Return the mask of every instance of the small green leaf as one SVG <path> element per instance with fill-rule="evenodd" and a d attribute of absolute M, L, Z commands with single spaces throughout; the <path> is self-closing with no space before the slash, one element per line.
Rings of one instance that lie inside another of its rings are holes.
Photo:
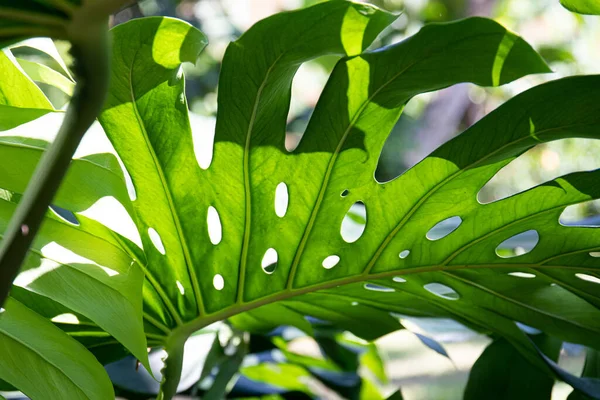
<path fill-rule="evenodd" d="M 360 357 L 360 364 L 363 365 L 370 370 L 381 383 L 386 384 L 388 383 L 388 378 L 385 369 L 385 364 L 375 343 L 369 343 L 367 346 L 367 351 L 363 353 Z"/>
<path fill-rule="evenodd" d="M 204 394 L 201 398 L 208 400 L 218 400 L 226 398 L 226 394 L 230 388 L 230 384 L 235 375 L 240 369 L 240 367 L 248 351 L 248 344 L 243 338 L 240 344 L 235 350 L 235 353 L 224 360 L 218 367 L 218 371 L 211 386 Z"/>
<path fill-rule="evenodd" d="M 554 381 L 551 376 L 528 362 L 510 343 L 503 339 L 497 339 L 488 346 L 473 366 L 469 378 L 465 392 L 465 400 L 479 399 L 504 400 L 514 399 L 533 400 L 546 400 L 550 398 Z M 543 345 L 546 350 L 550 352 L 553 359 L 557 359 L 560 348 L 561 342 L 549 338 L 543 335 L 544 337 L 536 338 L 539 345 Z"/>
<path fill-rule="evenodd" d="M 560 2 L 563 6 L 571 11 L 582 14 L 600 15 L 600 0 L 560 0 Z"/>
<path fill-rule="evenodd" d="M 278 363 L 279 364 L 269 363 L 262 363 L 257 365 L 241 368 L 240 373 L 249 379 L 254 381 L 264 383 L 282 389 L 289 391 L 299 391 L 309 394 L 313 394 L 306 382 L 312 375 L 304 368 L 294 364 Z"/>

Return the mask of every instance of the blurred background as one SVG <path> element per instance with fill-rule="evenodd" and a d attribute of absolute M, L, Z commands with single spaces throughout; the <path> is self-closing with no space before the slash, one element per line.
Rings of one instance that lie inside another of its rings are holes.
<path fill-rule="evenodd" d="M 410 101 L 383 148 L 375 178 L 381 182 L 392 180 L 417 163 L 437 147 L 466 129 L 506 100 L 535 85 L 565 76 L 600 73 L 600 18 L 573 14 L 561 7 L 558 0 L 371 0 L 370 3 L 398 14 L 398 18 L 373 44 L 372 48 L 390 45 L 416 33 L 424 24 L 449 21 L 476 15 L 491 17 L 524 38 L 543 56 L 554 73 L 527 77 L 500 88 L 482 88 L 466 83 L 419 96 Z M 376 357 L 371 354 L 372 347 L 343 333 L 334 338 L 346 348 L 362 347 L 361 354 L 370 354 L 353 367 L 360 376 L 381 375 L 373 380 L 379 391 L 387 396 L 400 386 L 406 400 L 435 399 L 461 399 L 471 367 L 491 340 L 451 321 L 397 316 L 406 329 L 376 340 Z M 184 19 L 202 30 L 209 37 L 209 44 L 196 65 L 185 65 L 188 101 L 191 109 L 192 126 L 204 143 L 211 147 L 217 106 L 218 80 L 222 57 L 229 42 L 237 38 L 257 21 L 278 12 L 304 7 L 319 2 L 314 0 L 143 0 L 113 16 L 111 24 L 116 25 L 140 16 L 169 15 Z M 568 139 L 537 146 L 516 159 L 484 186 L 478 200 L 485 203 L 506 197 L 570 172 L 600 168 L 600 140 Z M 321 92 L 336 61 L 335 57 L 328 56 L 301 65 L 294 81 L 287 130 L 286 145 L 290 151 L 298 144 Z M 310 359 L 315 366 L 323 356 L 323 344 L 301 334 L 280 332 L 275 337 L 286 339 L 277 346 L 267 347 L 271 358 L 241 357 L 237 365 L 246 368 L 244 375 L 307 392 L 291 378 L 299 370 L 275 368 L 259 369 L 265 361 L 273 366 L 284 353 L 290 360 L 290 352 L 307 358 L 297 360 L 298 366 Z M 600 202 L 596 201 L 570 207 L 562 214 L 561 221 L 566 224 L 600 224 Z M 565 344 L 561 350 L 559 364 L 568 371 L 579 375 L 583 367 L 585 350 L 575 345 Z M 314 382 L 309 391 L 320 393 L 318 397 L 335 399 L 348 396 Z M 564 383 L 555 383 L 551 399 L 566 399 L 572 389 Z M 197 340 L 197 351 L 204 354 L 195 361 L 201 367 L 212 340 Z M 230 332 L 221 341 L 225 350 L 231 338 L 242 337 Z M 51 97 L 56 104 L 67 102 L 57 90 Z M 361 225 L 361 210 L 356 210 L 355 224 Z M 121 373 L 118 366 L 113 366 L 113 378 Z M 387 381 L 383 376 L 375 365 L 381 365 L 387 376 Z M 122 397 L 139 398 L 124 390 Z M 360 398 L 377 398 L 363 392 Z M 254 337 L 254 345 L 262 340 Z M 235 358 L 235 352 L 227 356 Z"/>

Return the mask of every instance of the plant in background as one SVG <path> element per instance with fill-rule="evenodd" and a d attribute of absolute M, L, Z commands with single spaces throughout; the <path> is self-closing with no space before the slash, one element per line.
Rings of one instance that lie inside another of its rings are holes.
<path fill-rule="evenodd" d="M 330 2 L 264 19 L 227 48 L 219 83 L 219 108 L 211 163 L 201 168 L 198 164 L 188 114 L 181 63 L 194 61 L 207 42 L 196 28 L 168 17 L 134 20 L 112 29 L 112 63 L 109 93 L 98 120 L 133 182 L 130 192 L 116 156 L 102 152 L 74 160 L 52 204 L 74 213 L 72 221 L 21 194 L 43 152 L 45 143 L 27 137 L 1 136 L 1 173 L 0 228 L 26 248 L 36 229 L 18 211 L 10 228 L 6 227 L 15 210 L 27 206 L 47 214 L 0 317 L 0 377 L 34 398 L 111 398 L 113 387 L 100 365 L 131 353 L 148 368 L 146 346 L 166 348 L 167 356 L 159 399 L 175 395 L 181 374 L 184 344 L 190 335 L 216 321 L 228 319 L 236 329 L 261 333 L 279 325 L 292 325 L 312 335 L 316 332 L 305 316 L 317 317 L 368 340 L 403 327 L 391 314 L 452 318 L 471 328 L 501 337 L 485 352 L 474 373 L 485 369 L 497 348 L 509 348 L 529 366 L 564 380 L 583 393 L 599 397 L 598 380 L 570 376 L 555 365 L 556 352 L 541 339 L 527 336 L 523 323 L 557 339 L 597 348 L 600 236 L 592 227 L 562 227 L 557 219 L 567 206 L 599 198 L 598 171 L 572 173 L 503 200 L 481 205 L 476 198 L 482 186 L 513 159 L 538 143 L 570 137 L 600 138 L 600 77 L 573 77 L 543 84 L 516 96 L 401 176 L 386 183 L 372 178 L 386 137 L 412 96 L 463 82 L 495 87 L 529 74 L 549 72 L 547 66 L 527 43 L 492 20 L 473 18 L 445 24 L 431 24 L 400 44 L 365 52 L 366 48 L 395 17 L 371 6 L 346 2 Z M 283 144 L 293 76 L 301 63 L 328 53 L 343 56 L 334 69 L 298 147 L 289 153 Z M 14 127 L 47 113 L 57 112 L 8 51 L 3 52 L 0 90 L 3 109 L 18 110 L 0 117 L 2 130 Z M 82 213 L 107 195 L 119 200 L 135 223 L 142 246 Z M 68 114 L 59 138 L 68 138 L 70 149 L 64 150 L 61 139 L 52 146 L 69 160 L 79 139 L 71 141 L 70 117 L 75 119 L 80 135 L 94 119 L 94 111 Z M 37 79 L 62 87 L 70 77 L 39 73 Z M 8 12 L 0 2 L 0 15 L 30 22 L 32 14 Z M 360 222 L 354 235 L 347 236 L 340 228 L 349 219 Z M 99 79 L 91 99 L 102 103 L 104 80 Z M 35 376 L 21 373 L 21 365 L 35 365 Z M 0 27 L 14 36 L 14 24 L 3 21 Z M 524 235 L 530 241 L 525 249 L 515 249 Z M 88 104 L 73 96 L 71 109 Z M 66 11 L 78 8 L 58 0 Z M 42 189 L 48 180 L 36 173 Z M 49 172 L 56 186 L 62 177 Z M 46 33 L 17 31 L 17 36 Z M 42 190 L 49 202 L 53 191 Z M 466 393 L 479 393 L 471 384 Z"/>

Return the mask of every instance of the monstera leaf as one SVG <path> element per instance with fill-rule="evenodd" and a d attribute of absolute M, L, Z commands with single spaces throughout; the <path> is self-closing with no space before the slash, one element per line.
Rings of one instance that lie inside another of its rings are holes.
<path fill-rule="evenodd" d="M 502 85 L 528 74 L 548 72 L 547 66 L 525 41 L 491 20 L 473 18 L 446 24 L 428 25 L 412 37 L 396 45 L 364 52 L 393 17 L 370 6 L 345 2 L 329 2 L 302 10 L 280 14 L 260 22 L 227 48 L 220 77 L 217 121 L 211 165 L 199 167 L 185 99 L 181 62 L 194 60 L 204 44 L 201 34 L 183 22 L 165 18 L 137 19 L 113 29 L 113 67 L 109 97 L 99 121 L 130 174 L 136 194 L 129 205 L 121 176 L 105 182 L 107 155 L 96 156 L 93 163 L 74 162 L 73 168 L 87 167 L 85 180 L 72 174 L 65 182 L 75 193 L 59 192 L 54 204 L 76 211 L 86 208 L 72 197 L 88 202 L 111 191 L 131 213 L 141 237 L 143 249 L 76 214 L 81 224 L 70 231 L 74 238 L 93 236 L 105 244 L 103 254 L 123 254 L 144 272 L 143 311 L 147 338 L 166 347 L 168 354 L 164 397 L 174 393 L 181 368 L 183 343 L 192 332 L 227 317 L 240 328 L 261 331 L 283 323 L 310 330 L 306 315 L 329 321 L 369 340 L 401 327 L 394 314 L 453 318 L 477 330 L 500 334 L 533 364 L 546 369 L 535 347 L 515 322 L 521 322 L 568 341 L 598 349 L 600 236 L 595 228 L 561 226 L 559 216 L 567 206 L 600 197 L 599 171 L 573 173 L 503 200 L 481 205 L 476 196 L 485 183 L 513 159 L 538 143 L 570 137 L 600 138 L 600 76 L 575 77 L 547 83 L 513 98 L 395 180 L 377 183 L 374 173 L 382 147 L 407 102 L 415 95 L 465 81 L 486 86 Z M 299 146 L 290 153 L 284 144 L 291 84 L 299 64 L 328 53 L 343 56 L 332 73 Z M 339 230 L 348 213 L 350 219 L 367 221 L 357 237 L 345 240 Z M 526 253 L 510 251 L 511 244 L 526 231 L 536 245 Z M 63 246 L 77 254 L 89 246 L 83 239 Z M 100 326 L 99 317 L 83 306 L 76 311 Z M 111 346 L 113 337 L 85 342 L 89 346 Z M 107 256 L 96 264 L 114 270 Z M 17 143 L 14 154 L 32 149 Z M 349 209 L 363 208 L 361 219 Z M 26 305 L 41 313 L 32 300 Z"/>

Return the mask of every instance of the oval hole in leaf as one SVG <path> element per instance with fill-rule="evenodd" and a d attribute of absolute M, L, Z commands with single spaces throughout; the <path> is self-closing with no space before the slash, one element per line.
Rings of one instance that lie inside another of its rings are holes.
<path fill-rule="evenodd" d="M 166 255 L 166 251 L 163 244 L 160 236 L 157 231 L 153 228 L 148 228 L 148 234 L 154 246 L 162 255 Z"/>
<path fill-rule="evenodd" d="M 323 260 L 322 265 L 325 269 L 330 269 L 334 267 L 339 263 L 340 259 L 340 257 L 336 255 L 332 255 L 327 257 Z"/>
<path fill-rule="evenodd" d="M 212 162 L 214 145 L 214 140 L 216 121 L 215 117 L 206 117 L 190 112 L 190 124 L 192 133 L 193 147 L 197 162 L 201 169 L 206 170 L 209 168 Z"/>
<path fill-rule="evenodd" d="M 433 241 L 441 239 L 447 236 L 451 233 L 455 231 L 462 223 L 462 219 L 458 216 L 453 216 L 442 221 L 433 226 L 426 234 L 427 239 Z"/>
<path fill-rule="evenodd" d="M 266 249 L 266 251 L 261 262 L 261 266 L 264 272 L 268 274 L 272 274 L 277 267 L 278 261 L 278 255 L 277 251 L 273 248 Z"/>
<path fill-rule="evenodd" d="M 502 258 L 510 258 L 519 256 L 530 252 L 535 248 L 539 241 L 539 233 L 535 230 L 529 230 L 513 236 L 505 240 L 496 247 L 495 251 L 498 256 Z"/>
<path fill-rule="evenodd" d="M 406 281 L 407 280 L 399 276 L 394 276 L 392 280 L 395 282 L 400 283 L 405 283 Z"/>
<path fill-rule="evenodd" d="M 219 215 L 217 211 L 213 206 L 209 206 L 207 213 L 207 224 L 209 237 L 212 244 L 216 245 L 220 243 L 222 239 L 222 227 Z"/>
<path fill-rule="evenodd" d="M 347 196 L 349 194 L 349 190 L 346 189 L 342 191 L 340 195 L 342 198 Z"/>
<path fill-rule="evenodd" d="M 180 281 L 176 281 L 176 285 L 178 289 L 181 294 L 181 295 L 185 295 L 185 289 Z"/>
<path fill-rule="evenodd" d="M 365 285 L 364 283 L 364 288 L 368 290 L 382 292 L 395 292 L 395 290 L 391 288 L 375 284 L 370 283 L 366 283 Z"/>
<path fill-rule="evenodd" d="M 559 218 L 559 223 L 564 226 L 598 227 L 600 227 L 600 219 L 596 216 L 586 217 L 590 210 L 596 210 L 600 209 L 600 199 L 598 199 L 571 205 L 566 207 L 561 214 Z"/>
<path fill-rule="evenodd" d="M 575 276 L 582 280 L 590 282 L 597 284 L 600 284 L 600 278 L 591 275 L 580 273 L 576 273 Z"/>
<path fill-rule="evenodd" d="M 410 254 L 410 250 L 403 250 L 403 251 L 399 253 L 399 258 L 404 259 Z"/>
<path fill-rule="evenodd" d="M 283 182 L 280 182 L 276 188 L 275 195 L 275 201 L 274 206 L 276 215 L 281 218 L 284 217 L 287 211 L 289 202 L 289 198 L 288 189 L 287 185 Z"/>
<path fill-rule="evenodd" d="M 72 324 L 76 325 L 80 323 L 80 322 L 77 316 L 71 313 L 62 313 L 64 314 L 57 315 L 51 319 L 52 322 L 66 324 Z"/>
<path fill-rule="evenodd" d="M 224 280 L 223 276 L 219 274 L 215 274 L 214 278 L 213 279 L 213 285 L 215 289 L 220 291 L 221 290 L 224 288 Z"/>
<path fill-rule="evenodd" d="M 591 252 L 589 253 L 591 257 L 600 258 L 600 252 Z"/>
<path fill-rule="evenodd" d="M 354 300 L 351 304 L 352 306 L 356 306 L 360 304 L 359 303 L 355 301 Z"/>
<path fill-rule="evenodd" d="M 424 284 L 424 288 L 431 293 L 439 297 L 449 300 L 457 300 L 461 297 L 455 290 L 448 286 L 437 282 L 432 283 Z"/>
<path fill-rule="evenodd" d="M 345 215 L 340 228 L 340 233 L 344 241 L 348 243 L 354 243 L 362 236 L 366 228 L 367 216 L 365 204 L 359 201 L 353 204 Z"/>
<path fill-rule="evenodd" d="M 508 275 L 516 277 L 531 279 L 536 277 L 536 275 L 531 273 L 519 272 L 509 272 Z"/>
<path fill-rule="evenodd" d="M 129 197 L 132 202 L 136 200 L 137 198 L 137 194 L 134 183 L 133 182 L 131 176 L 129 172 L 120 158 L 116 153 L 115 155 L 123 172 L 127 191 Z"/>

